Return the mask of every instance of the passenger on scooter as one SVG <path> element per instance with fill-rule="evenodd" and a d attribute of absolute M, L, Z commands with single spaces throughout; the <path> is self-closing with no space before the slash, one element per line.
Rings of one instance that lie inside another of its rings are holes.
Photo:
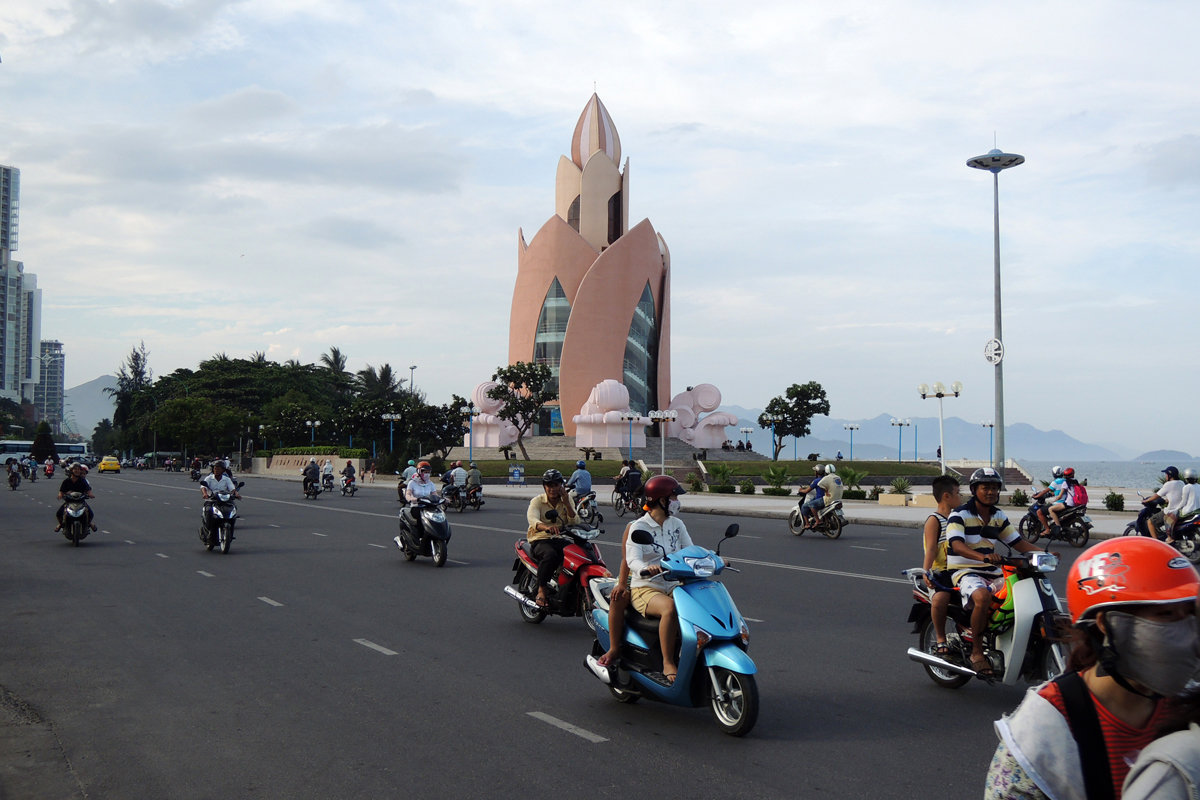
<path fill-rule="evenodd" d="M 315 458 L 311 456 L 309 462 L 305 467 L 303 471 L 303 481 L 302 490 L 305 495 L 307 495 L 311 486 L 318 483 L 320 478 L 319 473 L 320 471 Z"/>
<path fill-rule="evenodd" d="M 1057 533 L 1062 531 L 1061 520 L 1059 515 L 1074 505 L 1073 498 L 1073 487 L 1076 483 L 1075 478 L 1075 470 L 1070 467 L 1063 470 L 1064 487 L 1061 495 L 1054 498 L 1046 509 L 1052 520 L 1052 526 L 1051 530 Z"/>
<path fill-rule="evenodd" d="M 333 481 L 334 467 L 330 459 L 325 459 L 322 469 L 322 480 L 324 485 L 331 486 Z"/>
<path fill-rule="evenodd" d="M 421 461 L 414 476 L 408 483 L 405 490 L 406 501 L 412 505 L 411 512 L 413 520 L 420 520 L 420 509 L 414 503 L 423 498 L 434 500 L 439 498 L 437 488 L 430 477 L 431 467 L 429 461 Z"/>
<path fill-rule="evenodd" d="M 573 507 L 577 507 L 580 497 L 585 496 L 592 491 L 592 474 L 587 470 L 585 461 L 579 459 L 576 463 L 576 468 L 567 481 L 566 486 L 569 491 L 570 497 Z"/>
<path fill-rule="evenodd" d="M 947 541 L 946 532 L 949 519 L 961 496 L 960 484 L 952 476 L 944 475 L 932 480 L 932 494 L 937 503 L 937 510 L 926 518 L 923 530 L 925 584 L 934 592 L 931 598 L 931 615 L 936 637 L 935 655 L 945 656 L 948 652 L 945 629 L 948 607 L 954 591 L 952 574 L 947 569 Z"/>
<path fill-rule="evenodd" d="M 661 576 L 663 551 L 670 554 L 693 544 L 685 525 L 676 515 L 681 507 L 677 496 L 687 493 L 672 476 L 662 475 L 650 479 L 645 486 L 645 504 L 646 514 L 630 525 L 630 531 L 641 530 L 649 532 L 658 546 L 640 545 L 630 539 L 626 541 L 625 556 L 631 578 L 631 603 L 642 616 L 659 618 L 659 638 L 663 659 L 663 674 L 667 684 L 673 683 L 678 671 L 675 655 L 679 632 L 675 603 L 670 594 L 674 587 Z M 642 572 L 648 572 L 651 577 L 642 577 Z"/>
<path fill-rule="evenodd" d="M 1037 510 L 1037 516 L 1044 530 L 1050 531 L 1050 522 L 1047 517 L 1046 510 L 1048 506 L 1060 500 L 1066 492 L 1067 488 L 1066 481 L 1063 476 L 1064 472 L 1063 467 L 1055 465 L 1052 470 L 1052 481 L 1043 489 L 1033 494 L 1032 499 L 1039 502 Z M 1046 500 L 1047 496 L 1052 499 Z"/>
<path fill-rule="evenodd" d="M 1189 467 L 1183 471 L 1184 484 L 1183 491 L 1183 501 L 1179 513 L 1179 522 L 1188 519 L 1200 512 L 1200 486 L 1197 482 L 1197 472 Z"/>
<path fill-rule="evenodd" d="M 819 488 L 823 491 L 823 506 L 826 507 L 834 503 L 842 500 L 844 488 L 843 483 L 836 473 L 836 467 L 832 464 L 827 464 L 824 469 L 824 476 L 818 483 Z"/>
<path fill-rule="evenodd" d="M 466 486 L 467 479 L 468 475 L 467 471 L 463 466 L 462 460 L 454 462 L 454 469 L 452 470 L 453 484 L 461 488 Z"/>
<path fill-rule="evenodd" d="M 212 532 L 212 501 L 213 495 L 219 492 L 229 493 L 235 498 L 241 499 L 236 484 L 226 472 L 223 460 L 218 459 L 213 461 L 212 466 L 213 470 L 211 474 L 204 477 L 200 482 L 203 505 L 203 524 L 208 531 Z"/>
<path fill-rule="evenodd" d="M 414 460 L 409 460 L 408 465 L 400 475 L 397 487 L 398 498 L 402 505 L 407 505 L 407 500 L 405 495 L 407 484 L 417 472 L 416 464 Z"/>
<path fill-rule="evenodd" d="M 994 592 L 1003 580 L 999 566 L 1004 556 L 994 552 L 993 542 L 997 540 L 1020 552 L 1032 552 L 1038 549 L 1025 540 L 997 506 L 1003 482 L 999 472 L 989 467 L 974 470 L 969 483 L 971 499 L 954 510 L 947 523 L 947 540 L 948 544 L 947 567 L 951 570 L 965 609 L 971 611 L 972 646 L 971 667 L 982 676 L 991 677 L 992 669 L 982 647 L 983 636 L 991 610 Z"/>
<path fill-rule="evenodd" d="M 824 491 L 820 486 L 824 470 L 820 464 L 815 464 L 813 468 L 814 472 L 814 477 L 808 486 L 798 489 L 798 493 L 806 497 L 801 507 L 801 514 L 805 522 L 804 528 L 809 531 L 815 526 L 819 510 L 824 504 L 823 497 Z"/>
<path fill-rule="evenodd" d="M 1151 742 L 1169 715 L 1168 699 L 1180 694 L 1200 665 L 1195 609 L 1200 587 L 1200 576 L 1172 547 L 1144 537 L 1124 537 L 1101 542 L 1084 551 L 1072 566 L 1065 580 L 1074 641 L 1066 675 L 1029 690 L 1017 710 L 994 724 L 1001 741 L 992 760 L 985 787 L 985 798 L 1121 797 L 1125 778 L 1138 752 Z"/>
<path fill-rule="evenodd" d="M 482 474 L 474 461 L 469 464 L 469 469 L 466 474 L 466 485 L 468 497 L 474 494 L 478 494 L 482 498 Z M 479 502 L 481 506 L 484 501 L 480 498 Z"/>
<path fill-rule="evenodd" d="M 57 495 L 58 499 L 64 501 L 56 513 L 58 524 L 54 531 L 61 531 L 63 526 L 63 517 L 66 509 L 65 496 L 67 492 L 79 492 L 89 499 L 95 498 L 89 482 L 85 478 L 86 469 L 83 464 L 77 462 L 71 465 L 67 476 L 60 485 Z M 97 531 L 97 526 L 93 523 L 94 516 L 89 504 L 85 503 L 86 511 L 86 521 L 92 531 Z"/>
<path fill-rule="evenodd" d="M 566 493 L 563 475 L 556 469 L 549 469 L 542 476 L 543 493 L 531 499 L 527 509 L 527 540 L 538 564 L 537 579 L 538 590 L 536 600 L 538 606 L 548 606 L 547 588 L 562 562 L 562 552 L 568 541 L 557 537 L 562 525 L 571 524 L 576 520 L 576 513 Z M 556 511 L 557 517 L 552 521 L 547 515 L 550 510 Z"/>
<path fill-rule="evenodd" d="M 356 470 L 351 460 L 346 460 L 346 466 L 338 473 L 342 476 L 348 479 L 348 481 L 353 482 L 356 474 Z"/>
<path fill-rule="evenodd" d="M 1168 477 L 1155 493 L 1143 500 L 1143 505 L 1153 505 L 1165 500 L 1166 506 L 1148 519 L 1148 528 L 1154 538 L 1164 540 L 1164 535 L 1159 533 L 1160 528 L 1165 536 L 1165 540 L 1169 545 L 1173 543 L 1173 529 L 1183 503 L 1183 482 L 1179 480 L 1179 472 L 1176 467 L 1170 466 L 1161 471 Z"/>

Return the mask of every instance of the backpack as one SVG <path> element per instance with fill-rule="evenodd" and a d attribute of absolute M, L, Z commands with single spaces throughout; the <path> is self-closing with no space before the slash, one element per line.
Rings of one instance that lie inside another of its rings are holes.
<path fill-rule="evenodd" d="M 1077 506 L 1086 506 L 1088 503 L 1088 494 L 1085 487 L 1082 484 L 1076 483 L 1071 488 L 1071 497 L 1072 505 Z"/>

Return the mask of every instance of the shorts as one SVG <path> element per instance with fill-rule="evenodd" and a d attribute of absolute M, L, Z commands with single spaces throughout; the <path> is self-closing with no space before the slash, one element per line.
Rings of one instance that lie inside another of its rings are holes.
<path fill-rule="evenodd" d="M 963 608 L 969 610 L 972 606 L 971 596 L 980 588 L 986 588 L 994 594 L 1004 583 L 1003 576 L 995 577 L 973 573 L 967 573 L 960 578 L 957 585 L 961 596 Z"/>
<path fill-rule="evenodd" d="M 631 604 L 636 611 L 643 616 L 646 616 L 646 610 L 651 600 L 657 595 L 666 595 L 668 594 L 655 587 L 635 587 L 631 589 Z"/>
<path fill-rule="evenodd" d="M 1172 532 L 1177 518 L 1177 514 L 1166 514 L 1161 510 L 1151 517 L 1150 521 L 1152 522 L 1155 528 L 1168 534 Z"/>

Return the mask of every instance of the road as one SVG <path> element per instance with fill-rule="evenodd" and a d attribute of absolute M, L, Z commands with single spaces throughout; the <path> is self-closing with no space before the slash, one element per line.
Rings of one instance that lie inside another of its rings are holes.
<path fill-rule="evenodd" d="M 305 501 L 297 484 L 251 478 L 243 491 L 242 520 L 231 553 L 206 552 L 198 540 L 199 490 L 186 474 L 128 473 L 93 476 L 99 531 L 76 548 L 52 530 L 57 482 L 40 481 L 0 495 L 4 550 L 0 565 L 0 688 L 8 716 L 39 724 L 8 724 L 0 744 L 8 756 L 39 735 L 50 736 L 61 780 L 33 796 L 326 798 L 370 796 L 475 797 L 547 792 L 644 794 L 669 785 L 671 794 L 721 798 L 976 796 L 996 743 L 990 722 L 1019 702 L 1023 689 L 975 684 L 953 692 L 937 688 L 904 653 L 915 640 L 905 623 L 911 597 L 898 572 L 919 562 L 919 533 L 902 528 L 850 526 L 839 541 L 789 535 L 784 522 L 699 515 L 682 514 L 696 542 L 713 546 L 728 523 L 740 522 L 742 535 L 722 547 L 741 574 L 726 573 L 725 582 L 752 628 L 750 652 L 758 666 L 762 708 L 757 728 L 744 740 L 721 735 L 707 710 L 618 704 L 581 664 L 592 640 L 580 618 L 525 624 L 501 588 L 512 579 L 512 545 L 524 527 L 524 503 L 493 498 L 478 512 L 451 515 L 450 563 L 438 570 L 426 557 L 407 564 L 394 545 L 396 500 L 387 488 Z M 12 761 L 0 771 L 0 796 L 19 796 L 31 777 Z M 615 565 L 621 525 L 609 514 L 601 552 Z"/>

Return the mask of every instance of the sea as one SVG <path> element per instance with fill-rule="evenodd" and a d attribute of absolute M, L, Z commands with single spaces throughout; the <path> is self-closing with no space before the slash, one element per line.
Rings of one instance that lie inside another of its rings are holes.
<path fill-rule="evenodd" d="M 1074 467 L 1077 479 L 1087 479 L 1089 487 L 1119 487 L 1135 490 L 1156 490 L 1160 483 L 1161 471 L 1168 466 L 1176 466 L 1182 474 L 1184 469 L 1191 468 L 1200 473 L 1200 462 L 1194 461 L 1173 462 L 1105 461 L 1053 462 L 1018 459 L 1018 463 L 1037 479 L 1050 481 L 1053 466 Z"/>

